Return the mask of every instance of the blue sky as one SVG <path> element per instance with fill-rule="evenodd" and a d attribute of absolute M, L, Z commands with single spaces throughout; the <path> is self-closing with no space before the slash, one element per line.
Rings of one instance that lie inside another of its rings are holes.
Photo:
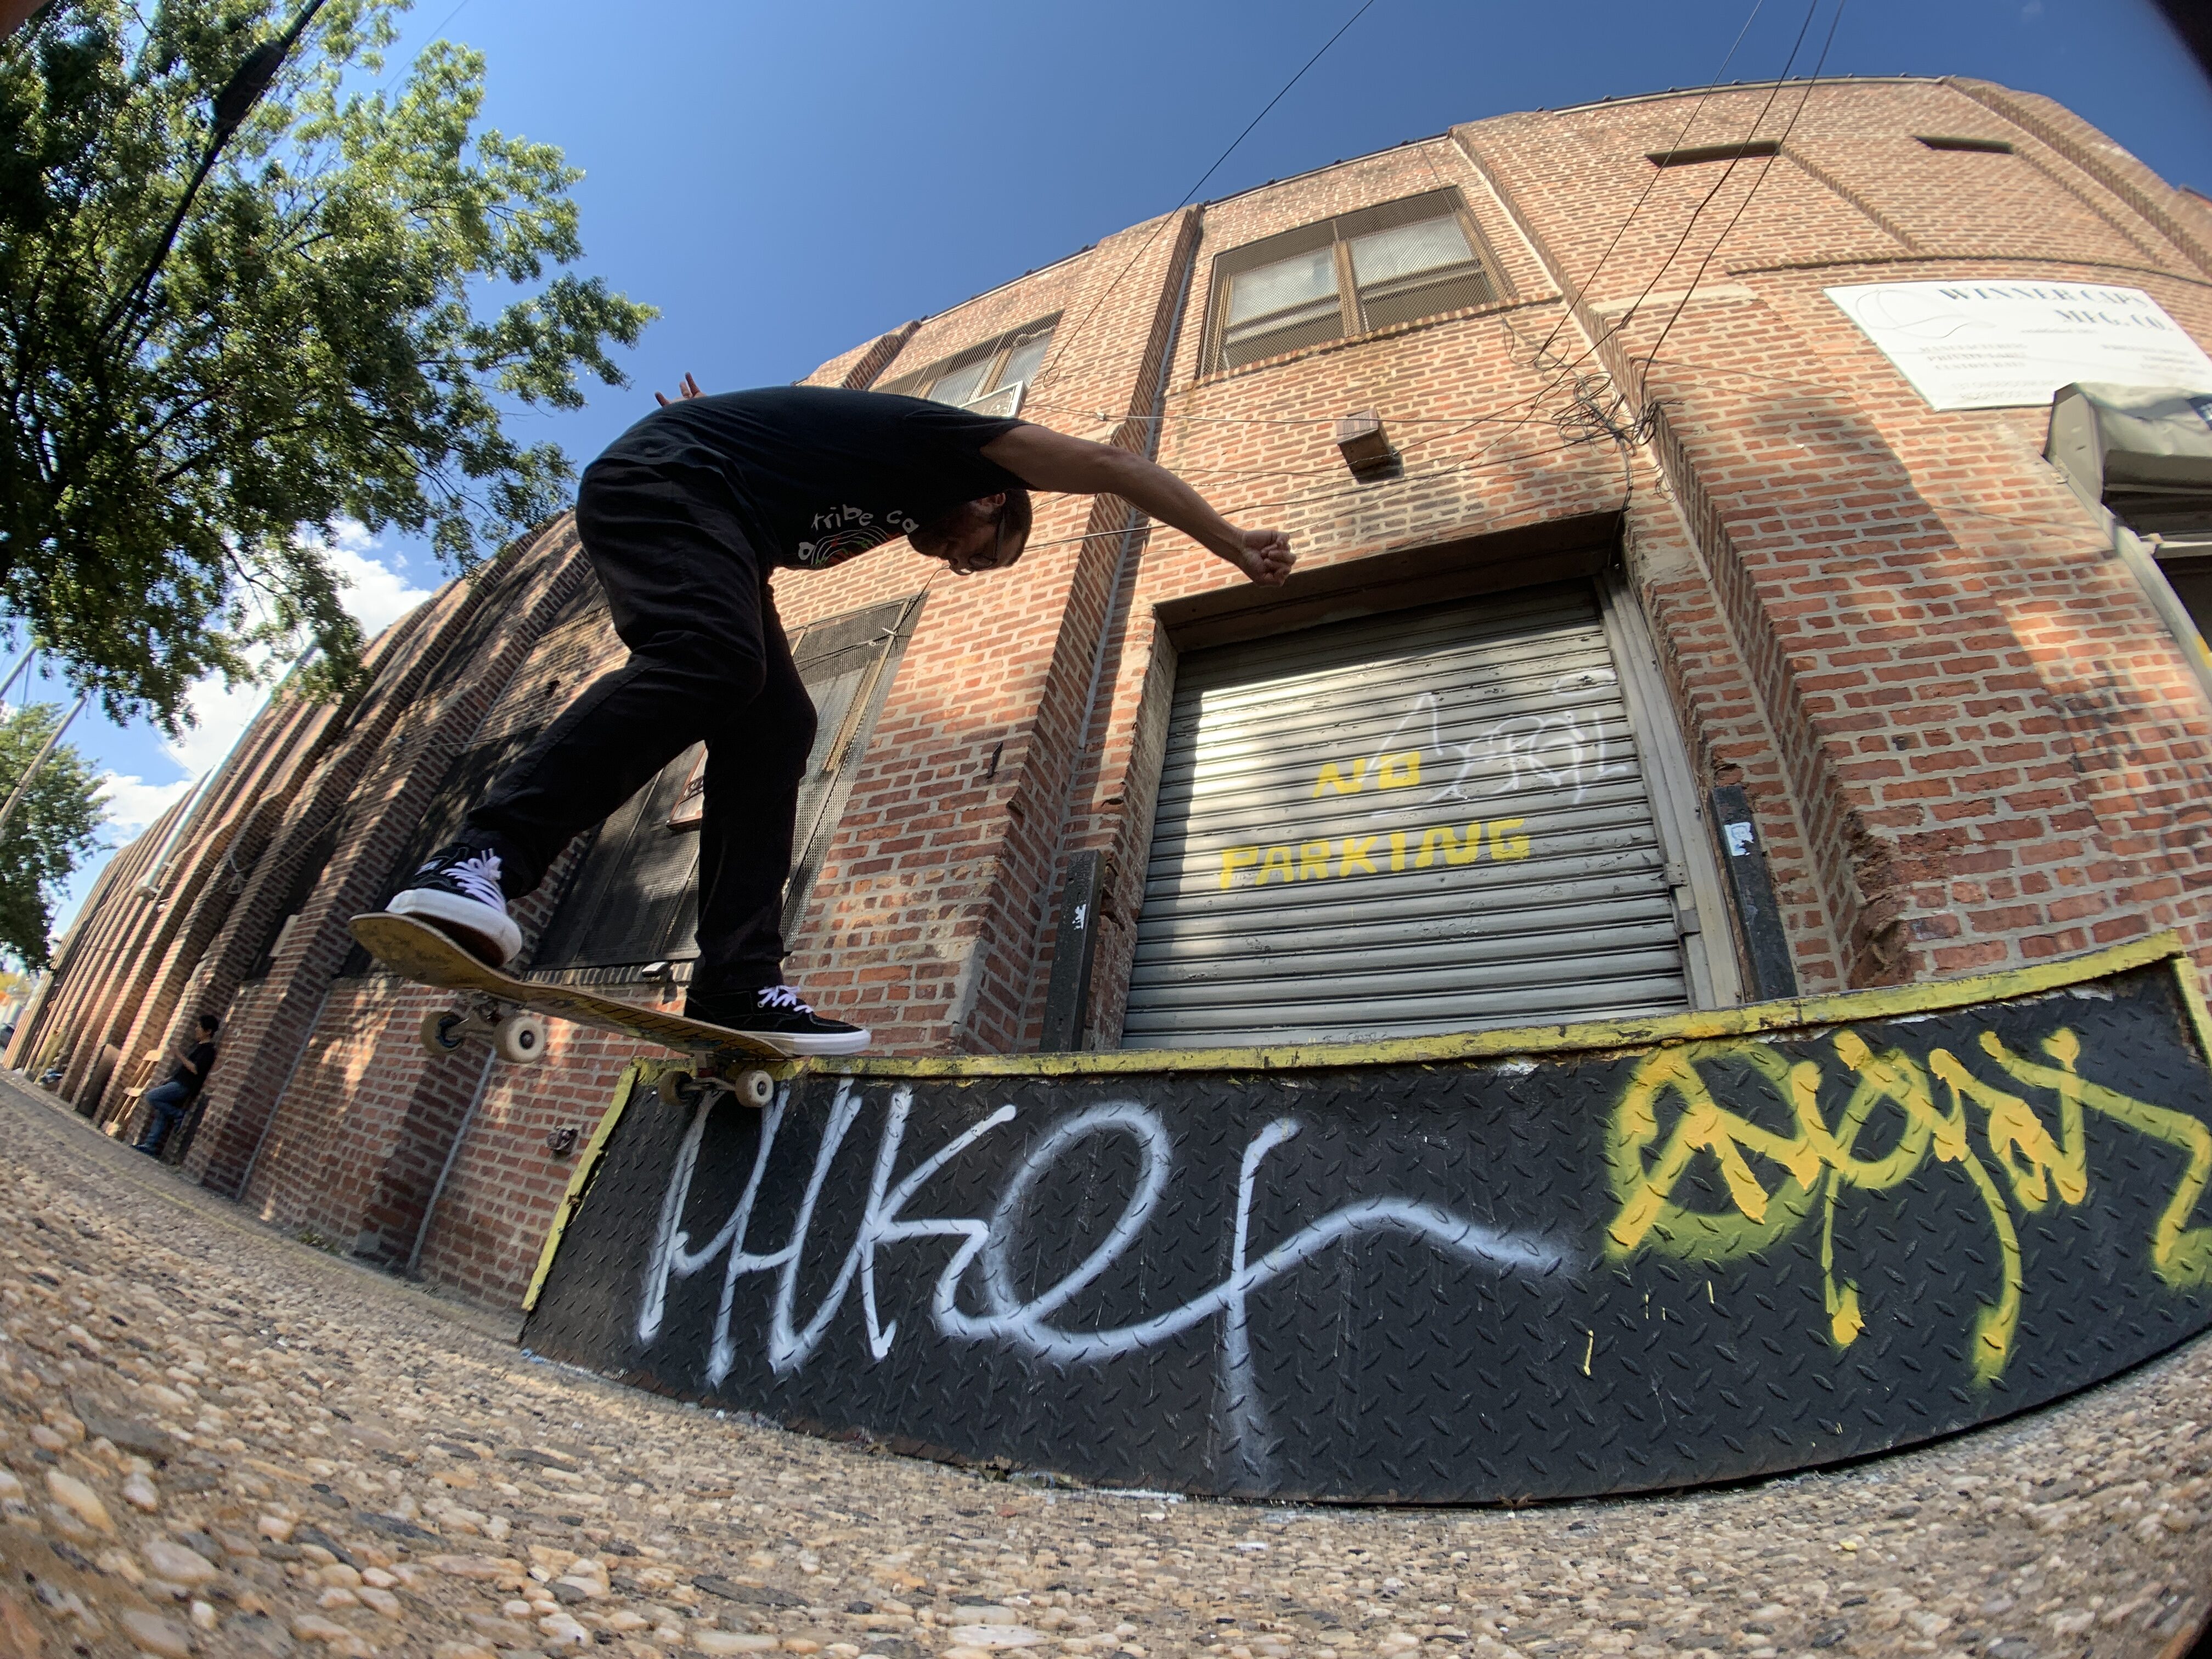
<path fill-rule="evenodd" d="M 817 0 L 799 7 L 741 0 L 422 0 L 404 24 L 404 54 L 442 34 L 487 55 L 489 125 L 560 145 L 586 176 L 576 188 L 590 270 L 664 313 L 629 358 L 632 389 L 597 388 L 583 411 L 521 417 L 519 429 L 586 459 L 690 370 L 710 390 L 789 380 L 882 330 L 938 310 L 1172 206 L 1285 82 L 1358 9 L 1358 0 L 1126 0 L 1117 7 L 975 0 Z M 1711 82 L 1743 32 L 1723 79 L 1765 79 L 1781 72 L 1806 15 L 1805 0 L 1546 4 L 1376 0 L 1216 173 L 1205 199 L 1485 116 Z M 2212 191 L 2212 91 L 2146 0 L 1846 0 L 1825 73 L 1971 75 L 2057 97 L 2171 179 Z M 203 725 L 180 744 L 86 715 L 70 739 L 117 780 L 112 840 L 126 839 L 224 752 L 261 697 L 210 687 L 197 699 Z M 349 535 L 340 550 L 363 620 L 380 627 L 434 588 L 442 574 L 419 546 Z M 1809 72 L 1836 0 L 1823 0 L 1794 74 Z M 89 869 L 73 882 L 64 922 L 91 881 Z"/>

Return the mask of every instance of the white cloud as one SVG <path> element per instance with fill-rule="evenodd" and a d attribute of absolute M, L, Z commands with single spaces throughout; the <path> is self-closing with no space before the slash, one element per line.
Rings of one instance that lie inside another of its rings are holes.
<path fill-rule="evenodd" d="M 216 676 L 192 685 L 185 702 L 197 721 L 179 738 L 164 740 L 161 750 L 182 775 L 164 783 L 149 783 L 137 775 L 106 771 L 100 780 L 107 808 L 106 838 L 118 847 L 142 834 L 203 775 L 221 763 L 269 698 L 267 684 L 226 688 Z M 431 590 L 413 586 L 401 573 L 408 561 L 397 552 L 378 557 L 378 544 L 361 526 L 343 523 L 328 547 L 331 563 L 344 585 L 343 602 L 371 639 L 431 595 Z M 57 938 L 73 921 L 107 860 L 100 856 L 77 870 L 64 886 L 53 926 Z"/>
<path fill-rule="evenodd" d="M 407 563 L 403 556 L 389 555 L 389 563 L 372 556 L 379 544 L 361 525 L 345 522 L 329 547 L 330 562 L 346 586 L 343 605 L 371 638 L 432 596 L 432 590 L 415 587 L 399 573 Z"/>
<path fill-rule="evenodd" d="M 390 566 L 373 556 L 379 544 L 362 526 L 347 522 L 327 547 L 329 560 L 344 587 L 343 603 L 370 639 L 431 596 L 431 590 L 414 586 L 392 567 L 404 562 L 395 556 Z M 218 676 L 196 682 L 185 700 L 195 722 L 180 738 L 164 741 L 163 750 L 185 774 L 185 784 L 222 761 L 267 701 L 269 688 L 264 685 L 225 686 Z"/>
<path fill-rule="evenodd" d="M 187 783 L 222 761 L 268 699 L 269 687 L 252 684 L 226 687 L 220 678 L 212 677 L 196 682 L 185 696 L 185 705 L 195 722 L 176 738 L 163 740 L 163 751 L 185 772 Z"/>
<path fill-rule="evenodd" d="M 183 778 L 161 785 L 147 784 L 142 778 L 110 772 L 104 773 L 99 781 L 107 811 L 107 826 L 125 840 L 139 835 L 191 787 L 191 779 Z"/>

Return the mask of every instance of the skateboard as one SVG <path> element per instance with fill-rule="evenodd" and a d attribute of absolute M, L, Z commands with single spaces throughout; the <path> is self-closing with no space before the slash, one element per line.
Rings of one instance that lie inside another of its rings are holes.
<path fill-rule="evenodd" d="M 416 983 L 465 994 L 459 1008 L 434 1011 L 422 1020 L 419 1037 L 433 1055 L 452 1055 L 472 1036 L 486 1036 L 501 1059 L 532 1064 L 544 1057 L 546 1016 L 627 1035 L 700 1058 L 703 1073 L 721 1078 L 748 1105 L 765 1106 L 774 1096 L 774 1067 L 793 1058 L 758 1037 L 598 994 L 586 988 L 525 981 L 486 964 L 444 933 L 409 917 L 376 911 L 352 916 L 349 931 L 377 960 Z M 663 1078 L 665 1093 L 678 1080 Z"/>

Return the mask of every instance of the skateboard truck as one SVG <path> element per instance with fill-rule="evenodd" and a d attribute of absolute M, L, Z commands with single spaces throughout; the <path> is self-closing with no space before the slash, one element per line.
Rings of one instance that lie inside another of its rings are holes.
<path fill-rule="evenodd" d="M 472 1036 L 488 1039 L 500 1058 L 519 1064 L 533 1064 L 544 1059 L 548 1030 L 544 1017 L 528 1010 L 509 1008 L 490 996 L 474 997 L 461 1008 L 434 1011 L 424 1017 L 419 1029 L 422 1046 L 431 1055 L 441 1057 L 456 1054 Z M 741 1104 L 763 1109 L 774 1099 L 775 1079 L 768 1069 L 750 1066 L 720 1069 L 708 1064 L 703 1076 L 688 1068 L 664 1072 L 658 1088 L 662 1098 L 690 1101 L 702 1086 L 716 1083 L 727 1089 Z"/>
<path fill-rule="evenodd" d="M 508 1009 L 491 997 L 473 998 L 461 1008 L 434 1011 L 424 1017 L 419 1030 L 423 1048 L 434 1056 L 447 1056 L 457 1052 L 471 1035 L 488 1038 L 500 1058 L 520 1064 L 534 1063 L 543 1059 L 547 1044 L 547 1024 L 543 1016 L 525 1009 Z"/>
<path fill-rule="evenodd" d="M 691 1104 L 700 1089 L 710 1083 L 719 1083 L 728 1089 L 740 1104 L 763 1109 L 774 1100 L 774 1077 L 763 1068 L 748 1066 L 702 1079 L 696 1073 L 680 1068 L 662 1073 L 655 1087 L 662 1098 Z"/>

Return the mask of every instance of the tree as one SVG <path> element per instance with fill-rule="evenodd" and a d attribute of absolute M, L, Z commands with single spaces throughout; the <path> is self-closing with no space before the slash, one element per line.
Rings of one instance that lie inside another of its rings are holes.
<path fill-rule="evenodd" d="M 321 545 L 338 520 L 428 534 L 442 558 L 460 566 L 560 508 L 573 468 L 555 445 L 521 446 L 503 429 L 503 406 L 579 407 L 580 372 L 623 386 L 609 346 L 633 343 L 654 311 L 559 267 L 581 258 L 571 169 L 558 149 L 481 129 L 482 56 L 440 40 L 389 94 L 373 86 L 408 0 L 328 0 L 195 191 L 191 187 L 216 137 L 218 98 L 257 46 L 264 63 L 291 18 L 271 0 L 59 0 L 0 46 L 0 606 L 59 657 L 117 720 L 145 713 L 174 731 L 189 684 L 209 672 L 252 678 L 262 647 L 315 647 L 324 683 L 349 681 L 362 648 Z M 488 281 L 525 290 L 501 310 L 477 308 Z"/>
<path fill-rule="evenodd" d="M 49 964 L 52 893 L 99 845 L 96 831 L 106 818 L 100 780 L 75 748 L 64 743 L 52 750 L 0 840 L 0 951 L 27 969 L 44 968 Z M 0 794 L 13 790 L 62 716 L 53 705 L 28 705 L 0 716 Z"/>

